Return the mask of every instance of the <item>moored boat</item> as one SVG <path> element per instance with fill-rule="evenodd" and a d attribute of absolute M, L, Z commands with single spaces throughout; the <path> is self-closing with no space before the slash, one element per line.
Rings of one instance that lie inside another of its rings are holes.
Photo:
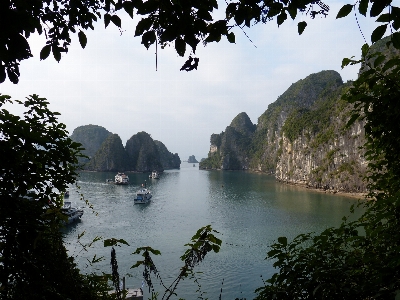
<path fill-rule="evenodd" d="M 146 188 L 146 187 L 142 185 L 142 188 L 136 193 L 136 197 L 134 199 L 134 204 L 145 204 L 151 201 L 152 196 L 151 191 Z"/>
<path fill-rule="evenodd" d="M 149 178 L 155 179 L 159 179 L 159 175 L 158 171 L 153 171 L 149 176 Z"/>
<path fill-rule="evenodd" d="M 65 224 L 70 224 L 76 221 L 80 220 L 80 219 L 83 214 L 83 209 L 78 207 L 73 207 L 71 202 L 70 201 L 66 201 L 61 209 L 61 211 L 65 216 L 66 214 L 67 219 L 65 222 Z"/>
<path fill-rule="evenodd" d="M 129 184 L 129 178 L 126 174 L 118 172 L 118 173 L 115 177 L 115 181 L 113 182 L 117 185 L 125 185 Z"/>

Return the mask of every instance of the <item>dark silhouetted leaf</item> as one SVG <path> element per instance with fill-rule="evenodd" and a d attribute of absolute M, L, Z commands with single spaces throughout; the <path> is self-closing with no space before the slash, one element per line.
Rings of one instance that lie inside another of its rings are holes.
<path fill-rule="evenodd" d="M 112 15 L 111 18 L 111 20 L 116 26 L 120 28 L 121 26 L 121 19 L 116 15 Z"/>
<path fill-rule="evenodd" d="M 339 11 L 336 17 L 336 19 L 344 17 L 348 15 L 352 10 L 354 6 L 350 4 L 347 4 L 343 6 Z"/>
<path fill-rule="evenodd" d="M 124 3 L 123 1 L 123 6 L 124 10 L 128 13 L 131 18 L 133 18 L 133 14 L 134 6 L 132 2 L 130 1 L 125 1 Z"/>
<path fill-rule="evenodd" d="M 277 18 L 277 23 L 279 27 L 287 18 L 287 14 L 283 11 L 282 10 L 281 14 L 279 14 Z"/>
<path fill-rule="evenodd" d="M 43 47 L 40 53 L 40 59 L 42 60 L 46 59 L 49 55 L 51 50 L 51 45 L 47 45 Z"/>
<path fill-rule="evenodd" d="M 154 31 L 146 31 L 142 36 L 142 44 L 148 49 L 156 40 L 156 36 Z"/>
<path fill-rule="evenodd" d="M 183 56 L 184 56 L 186 49 L 186 44 L 183 39 L 179 38 L 178 37 L 175 41 L 175 50 L 177 51 L 178 55 Z"/>
<path fill-rule="evenodd" d="M 396 49 L 400 49 L 400 34 L 399 32 L 395 32 L 394 34 L 393 32 L 392 39 L 393 45 Z"/>
<path fill-rule="evenodd" d="M 109 24 L 111 20 L 111 15 L 107 13 L 104 15 L 104 21 L 105 27 L 106 29 Z"/>
<path fill-rule="evenodd" d="M 231 43 L 235 43 L 235 36 L 233 32 L 230 32 L 227 36 L 228 41 Z"/>
<path fill-rule="evenodd" d="M 366 15 L 368 8 L 369 0 L 361 0 L 359 3 L 359 9 L 358 7 L 360 14 L 361 14 L 365 16 L 366 16 Z"/>
<path fill-rule="evenodd" d="M 392 21 L 392 17 L 391 14 L 387 13 L 385 14 L 380 15 L 376 21 L 377 22 L 384 22 L 386 23 Z"/>
<path fill-rule="evenodd" d="M 383 9 L 388 6 L 391 1 L 390 2 L 387 0 L 380 0 L 378 1 L 374 1 L 371 8 L 370 12 L 370 16 L 373 17 L 375 17 L 382 13 Z"/>
<path fill-rule="evenodd" d="M 371 36 L 371 42 L 374 43 L 382 38 L 385 33 L 387 28 L 387 24 L 383 24 L 385 25 L 381 25 L 376 28 L 375 29 L 372 33 Z"/>
<path fill-rule="evenodd" d="M 79 31 L 78 35 L 79 41 L 81 45 L 82 48 L 85 48 L 87 43 L 87 38 L 84 32 L 80 31 Z"/>
<path fill-rule="evenodd" d="M 279 237 L 278 240 L 278 242 L 284 246 L 288 245 L 287 244 L 287 238 L 285 237 Z"/>
<path fill-rule="evenodd" d="M 304 31 L 307 25 L 308 24 L 304 21 L 300 22 L 298 24 L 298 32 L 300 36 Z"/>

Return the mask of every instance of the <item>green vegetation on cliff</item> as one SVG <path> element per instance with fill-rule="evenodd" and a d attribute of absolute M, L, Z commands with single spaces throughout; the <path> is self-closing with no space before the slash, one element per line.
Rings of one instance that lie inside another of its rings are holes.
<path fill-rule="evenodd" d="M 126 171 L 126 164 L 128 161 L 128 157 L 126 152 L 123 146 L 121 138 L 116 134 L 110 134 L 102 144 L 100 148 L 92 158 L 85 166 L 85 169 L 89 170 L 102 171 Z"/>
<path fill-rule="evenodd" d="M 153 170 L 164 171 L 162 164 L 160 160 L 160 155 L 156 144 L 148 133 L 142 131 L 134 135 L 127 141 L 125 149 L 127 153 L 129 161 L 129 170 L 134 171 L 147 171 L 151 172 Z"/>
<path fill-rule="evenodd" d="M 93 157 L 107 137 L 112 134 L 112 133 L 105 129 L 104 127 L 90 124 L 91 125 L 86 125 L 75 128 L 70 138 L 74 141 L 80 143 L 84 149 L 82 153 L 90 158 Z"/>
<path fill-rule="evenodd" d="M 169 152 L 165 145 L 161 142 L 153 140 L 150 135 L 145 132 L 140 132 L 132 137 L 128 140 L 125 149 L 122 143 L 121 139 L 117 134 L 113 134 L 101 126 L 93 125 L 87 125 L 76 128 L 71 136 L 71 139 L 82 144 L 83 149 L 86 149 L 82 152 L 90 158 L 79 161 L 83 164 L 83 170 L 98 171 L 134 171 L 143 172 L 155 170 L 162 171 L 165 169 L 170 169 L 179 168 L 181 161 L 178 154 Z"/>
<path fill-rule="evenodd" d="M 244 169 L 248 169 L 248 165 L 249 157 L 248 153 L 251 142 L 256 126 L 251 121 L 246 113 L 242 112 L 235 117 L 229 126 L 226 127 L 225 131 L 219 134 L 213 134 L 210 139 L 211 145 L 214 150 L 209 153 L 208 158 L 201 162 L 200 163 L 199 167 L 203 169 L 227 169 L 231 170 Z"/>

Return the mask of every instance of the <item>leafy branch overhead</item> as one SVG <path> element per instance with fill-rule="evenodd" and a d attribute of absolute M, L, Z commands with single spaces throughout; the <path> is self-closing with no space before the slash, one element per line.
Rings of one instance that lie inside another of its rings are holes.
<path fill-rule="evenodd" d="M 212 42 L 219 42 L 224 35 L 230 43 L 235 43 L 235 35 L 233 31 L 235 27 L 246 27 L 276 19 L 278 26 L 289 18 L 295 19 L 299 12 L 307 14 L 313 18 L 317 15 L 326 15 L 329 10 L 328 6 L 320 1 L 306 0 L 299 1 L 281 0 L 268 1 L 260 0 L 249 0 L 228 1 L 224 19 L 218 20 L 213 15 L 218 8 L 218 0 L 187 0 L 183 1 L 169 0 L 81 0 L 72 1 L 53 0 L 6 0 L 0 2 L 0 84 L 8 77 L 11 82 L 18 83 L 20 74 L 19 65 L 20 61 L 33 57 L 28 40 L 32 33 L 45 34 L 46 42 L 40 53 L 40 60 L 46 59 L 52 54 L 55 60 L 59 62 L 63 53 L 67 53 L 71 42 L 71 36 L 76 34 L 82 49 L 86 47 L 88 41 L 85 32 L 89 29 L 94 30 L 94 24 L 102 18 L 107 28 L 111 23 L 121 29 L 123 25 L 120 16 L 121 11 L 127 13 L 130 18 L 139 17 L 134 36 L 141 36 L 141 43 L 147 48 L 156 43 L 163 48 L 168 45 L 172 45 L 180 56 L 185 56 L 189 48 L 191 53 L 195 54 L 199 42 L 205 45 Z M 303 32 L 307 23 L 303 21 L 298 24 L 299 35 Z M 188 71 L 198 67 L 193 65 L 188 68 L 182 66 L 182 70 Z"/>

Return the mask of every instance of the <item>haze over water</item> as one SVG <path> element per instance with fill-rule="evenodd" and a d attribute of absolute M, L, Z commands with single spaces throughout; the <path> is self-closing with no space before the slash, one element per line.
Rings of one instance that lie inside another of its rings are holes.
<path fill-rule="evenodd" d="M 78 194 L 75 187 L 71 187 L 69 200 L 82 206 L 79 193 L 83 194 L 93 205 L 97 215 L 87 207 L 81 221 L 67 228 L 65 240 L 70 253 L 77 256 L 78 265 L 83 272 L 103 271 L 111 274 L 110 261 L 110 247 L 104 248 L 102 242 L 97 242 L 85 252 L 77 243 L 77 235 L 86 231 L 80 242 L 89 242 L 97 236 L 123 239 L 131 245 L 116 248 L 120 276 L 131 276 L 126 279 L 127 287 L 134 288 L 141 287 L 143 268 L 129 269 L 141 256 L 131 254 L 137 247 L 148 246 L 161 251 L 162 256 L 152 256 L 165 284 L 170 284 L 176 277 L 182 264 L 180 257 L 186 249 L 184 246 L 200 227 L 210 224 L 219 232 L 216 236 L 223 240 L 219 254 L 210 253 L 195 270 L 203 272 L 197 275 L 205 298 L 218 299 L 222 287 L 222 299 L 255 298 L 254 290 L 263 285 L 262 279 L 268 279 L 274 272 L 271 261 L 264 260 L 270 246 L 279 236 L 286 236 L 290 239 L 301 233 L 312 232 L 320 232 L 326 228 L 339 225 L 343 216 L 349 216 L 350 205 L 358 203 L 355 199 L 346 197 L 315 192 L 293 186 L 277 183 L 273 176 L 237 171 L 204 171 L 198 169 L 198 164 L 182 163 L 180 170 L 169 170 L 162 173 L 159 180 L 149 179 L 147 174 L 137 173 L 133 174 L 129 173 L 130 186 L 117 186 L 106 183 L 106 179 L 114 178 L 115 173 L 81 173 L 78 184 L 81 188 Z M 186 279 L 178 285 L 177 298 L 196 299 L 198 286 L 191 279 Z M 134 205 L 133 200 L 136 192 L 144 181 L 153 194 L 152 202 L 146 205 Z M 91 259 L 94 254 L 106 257 L 103 261 L 87 268 L 87 259 Z M 150 297 L 148 289 L 144 286 L 145 300 Z M 155 287 L 159 288 L 158 281 L 154 279 Z"/>

